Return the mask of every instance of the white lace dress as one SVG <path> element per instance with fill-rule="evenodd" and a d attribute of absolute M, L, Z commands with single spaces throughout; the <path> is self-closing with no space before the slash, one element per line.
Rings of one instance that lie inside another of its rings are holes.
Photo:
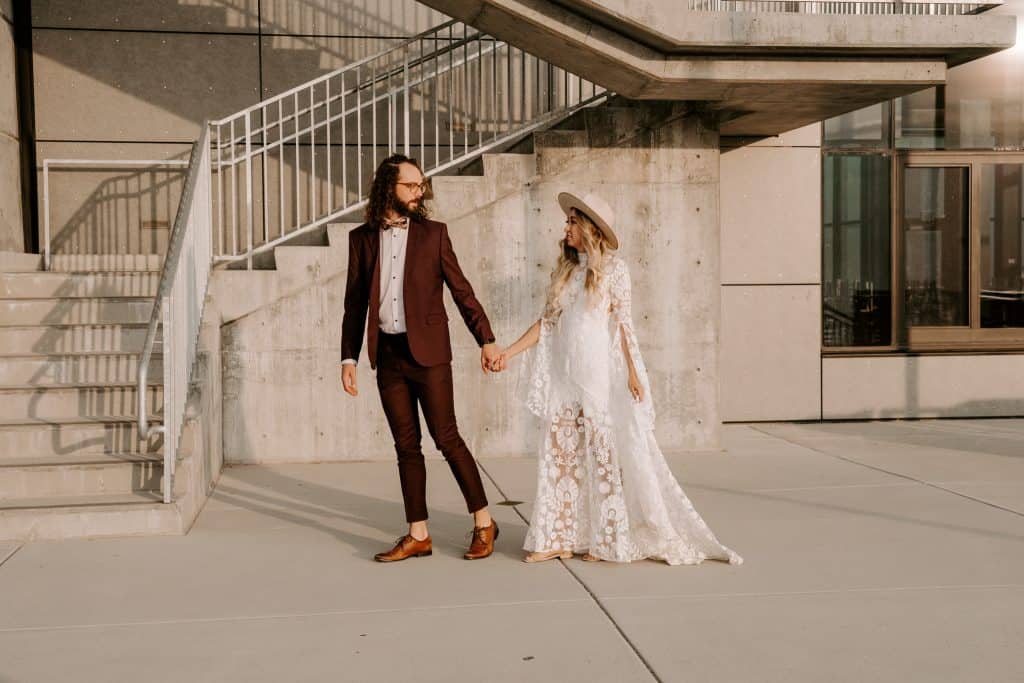
<path fill-rule="evenodd" d="M 625 262 L 613 253 L 605 266 L 605 275 L 595 298 L 585 292 L 586 255 L 561 293 L 561 311 L 555 320 L 542 319 L 539 342 L 522 364 L 519 386 L 528 409 L 546 423 L 538 452 L 537 494 L 524 547 L 527 551 L 567 550 L 590 553 L 604 560 L 622 562 L 654 557 L 670 564 L 696 564 L 710 558 L 740 565 L 741 556 L 719 543 L 672 475 L 654 436 L 654 413 L 648 377 L 634 331 L 631 316 L 630 278 Z M 628 390 L 628 366 L 620 347 L 623 334 L 645 395 L 641 402 L 634 401 Z"/>

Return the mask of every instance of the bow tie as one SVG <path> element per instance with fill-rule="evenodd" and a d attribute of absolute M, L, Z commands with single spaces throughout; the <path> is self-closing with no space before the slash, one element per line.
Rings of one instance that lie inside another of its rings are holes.
<path fill-rule="evenodd" d="M 409 217 L 403 217 L 392 221 L 385 220 L 383 224 L 383 229 L 387 230 L 393 228 L 403 229 L 407 229 L 409 225 Z"/>

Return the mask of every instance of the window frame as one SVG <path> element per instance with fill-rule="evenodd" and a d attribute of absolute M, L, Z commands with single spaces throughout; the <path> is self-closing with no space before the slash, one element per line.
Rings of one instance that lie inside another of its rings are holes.
<path fill-rule="evenodd" d="M 892 195 L 892 249 L 895 280 L 893 288 L 894 335 L 899 334 L 902 348 L 911 352 L 924 351 L 977 351 L 1024 350 L 1024 328 L 981 328 L 981 228 L 982 224 L 981 181 L 981 166 L 996 164 L 1024 165 L 1024 152 L 920 150 L 900 150 L 893 157 L 898 166 L 894 169 Z M 903 206 L 903 181 L 906 168 L 941 168 L 946 167 L 968 168 L 968 296 L 969 324 L 965 326 L 923 327 L 909 327 L 905 324 L 903 278 L 903 235 L 901 210 Z"/>

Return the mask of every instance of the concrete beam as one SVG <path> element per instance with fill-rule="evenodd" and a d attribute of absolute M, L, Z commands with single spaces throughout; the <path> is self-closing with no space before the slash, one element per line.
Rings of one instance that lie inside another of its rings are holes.
<path fill-rule="evenodd" d="M 1010 46 L 1015 40 L 1015 26 L 1004 17 L 970 16 L 922 17 L 756 14 L 677 11 L 670 3 L 610 0 L 424 0 L 429 5 L 617 93 L 633 99 L 670 99 L 708 102 L 721 115 L 723 135 L 740 137 L 774 135 L 813 122 L 944 82 L 947 66 Z"/>

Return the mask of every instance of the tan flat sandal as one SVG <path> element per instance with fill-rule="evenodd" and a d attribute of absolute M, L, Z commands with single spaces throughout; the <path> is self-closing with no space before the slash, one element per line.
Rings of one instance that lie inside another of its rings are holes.
<path fill-rule="evenodd" d="M 555 559 L 571 559 L 573 555 L 571 551 L 567 550 L 551 550 L 553 551 L 541 552 L 532 552 L 528 554 L 523 558 L 523 562 L 528 563 L 537 563 Z"/>

